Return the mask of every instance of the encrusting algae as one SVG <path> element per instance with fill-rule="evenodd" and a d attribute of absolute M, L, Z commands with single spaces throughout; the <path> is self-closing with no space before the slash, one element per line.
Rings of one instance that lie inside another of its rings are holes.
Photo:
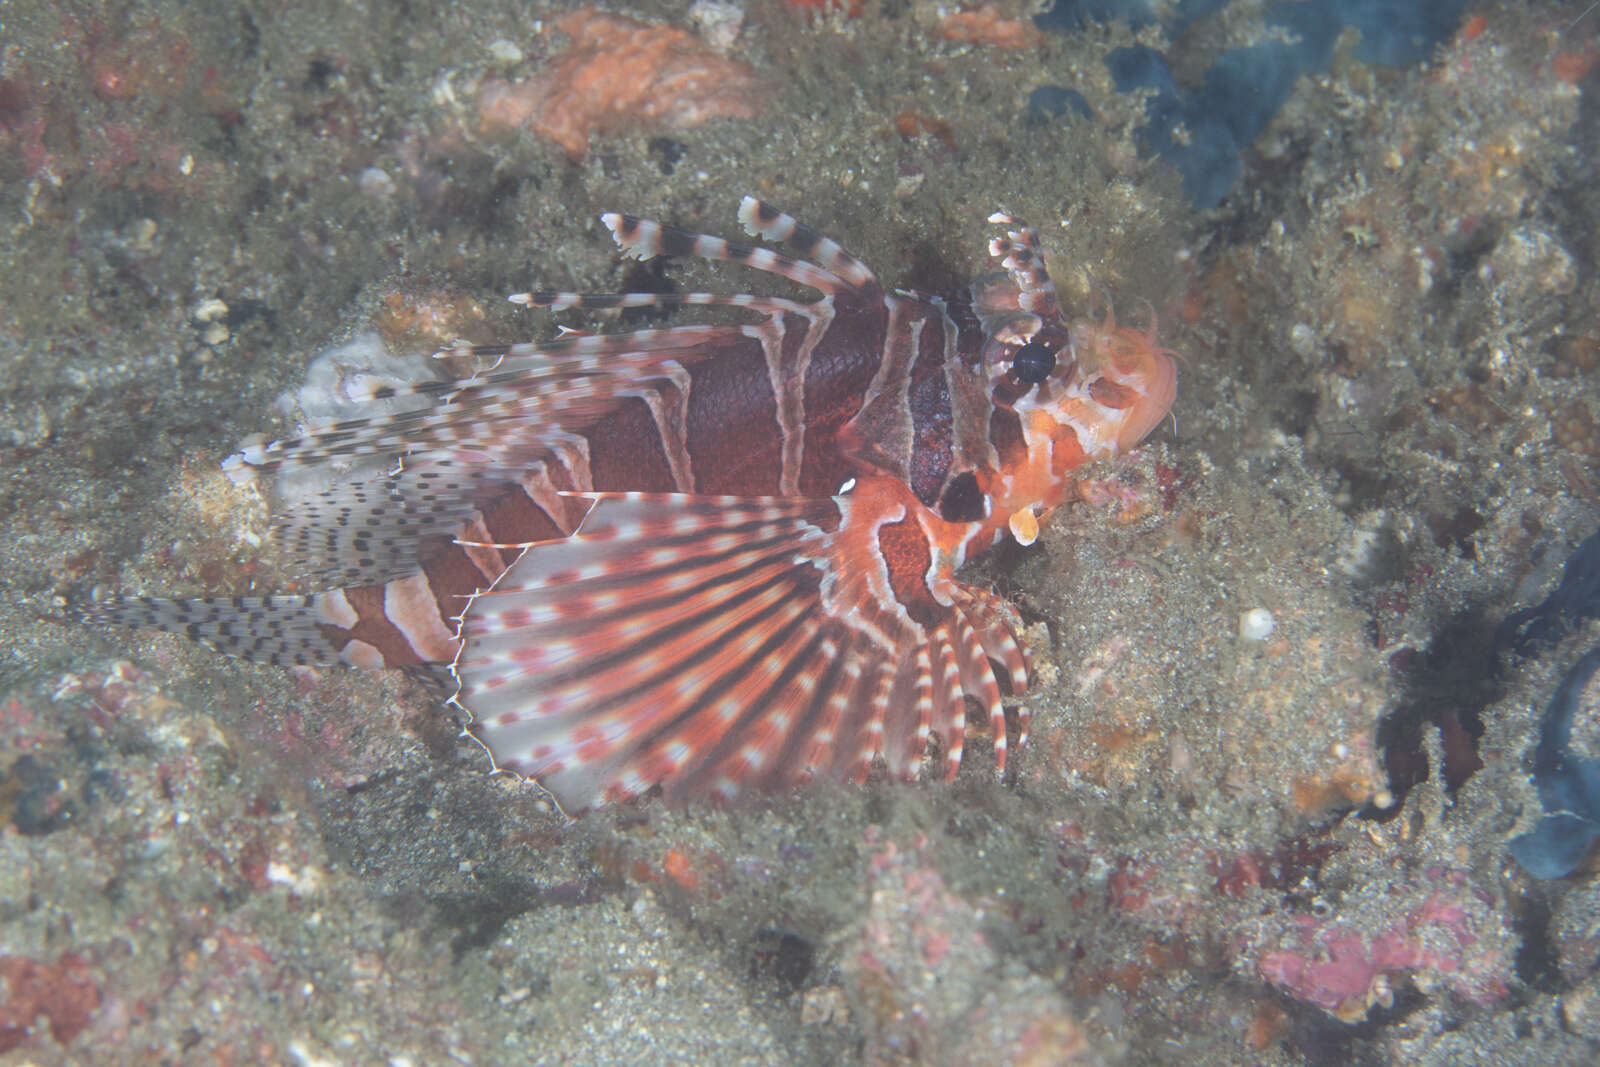
<path fill-rule="evenodd" d="M 630 127 L 692 128 L 715 118 L 754 118 L 765 91 L 749 65 L 721 56 L 699 38 L 677 27 L 656 25 L 584 7 L 557 20 L 555 28 L 570 38 L 570 45 L 532 77 L 512 84 L 496 79 L 485 83 L 479 102 L 479 120 L 485 131 L 525 126 L 559 144 L 574 161 L 585 156 L 592 135 Z"/>

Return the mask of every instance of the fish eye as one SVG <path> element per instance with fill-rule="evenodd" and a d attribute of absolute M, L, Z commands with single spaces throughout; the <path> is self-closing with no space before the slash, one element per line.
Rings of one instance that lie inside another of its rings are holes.
<path fill-rule="evenodd" d="M 1011 374 L 1020 382 L 1027 385 L 1039 384 L 1047 379 L 1056 367 L 1056 355 L 1051 347 L 1039 341 L 1030 341 L 1017 350 L 1013 357 L 1010 370 Z"/>

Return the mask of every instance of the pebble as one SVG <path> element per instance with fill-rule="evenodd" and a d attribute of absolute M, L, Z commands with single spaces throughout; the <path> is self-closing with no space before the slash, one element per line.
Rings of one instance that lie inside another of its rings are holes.
<path fill-rule="evenodd" d="M 1593 1040 L 1600 1040 L 1600 982 L 1592 978 L 1561 997 L 1560 1006 L 1563 1021 L 1571 1032 Z"/>
<path fill-rule="evenodd" d="M 1240 614 L 1238 628 L 1238 635 L 1243 640 L 1257 642 L 1265 640 L 1275 629 L 1275 620 L 1271 611 L 1265 608 L 1256 608 Z"/>
<path fill-rule="evenodd" d="M 0 406 L 0 441 L 16 448 L 34 448 L 41 447 L 48 442 L 53 432 L 53 425 L 48 411 L 40 404 L 14 406 L 8 403 Z"/>
<path fill-rule="evenodd" d="M 193 320 L 201 329 L 201 339 L 206 345 L 215 346 L 225 343 L 231 336 L 230 330 L 225 320 L 229 310 L 228 305 L 220 299 L 212 297 L 201 301 L 193 310 Z"/>
<path fill-rule="evenodd" d="M 377 200 L 389 200 L 393 195 L 396 188 L 395 181 L 380 167 L 369 167 L 362 171 L 358 179 L 358 185 L 364 195 Z"/>
<path fill-rule="evenodd" d="M 499 38 L 488 44 L 488 52 L 493 60 L 501 65 L 511 66 L 522 62 L 525 57 L 524 51 L 514 43 L 504 38 Z"/>
<path fill-rule="evenodd" d="M 700 35 L 713 50 L 720 54 L 726 54 L 734 44 L 741 30 L 744 17 L 743 9 L 737 4 L 718 0 L 697 0 L 689 9 L 689 18 L 696 26 Z"/>

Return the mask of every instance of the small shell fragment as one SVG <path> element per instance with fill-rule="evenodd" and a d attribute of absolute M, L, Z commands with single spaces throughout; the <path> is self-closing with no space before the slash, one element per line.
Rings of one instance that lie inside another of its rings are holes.
<path fill-rule="evenodd" d="M 513 42 L 504 38 L 498 38 L 488 44 L 488 51 L 492 60 L 499 64 L 509 66 L 521 63 L 525 57 L 523 50 Z"/>
<path fill-rule="evenodd" d="M 1244 612 L 1239 616 L 1238 635 L 1242 640 L 1256 642 L 1265 640 L 1275 629 L 1275 620 L 1271 611 L 1265 608 L 1256 608 Z"/>
<path fill-rule="evenodd" d="M 1027 546 L 1032 545 L 1037 539 L 1039 532 L 1039 527 L 1036 516 L 1031 508 L 1023 508 L 1012 514 L 1009 519 L 1008 525 L 1013 536 L 1020 545 Z"/>

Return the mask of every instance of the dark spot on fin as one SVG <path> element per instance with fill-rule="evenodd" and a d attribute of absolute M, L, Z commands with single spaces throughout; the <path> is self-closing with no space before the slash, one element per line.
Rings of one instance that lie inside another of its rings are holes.
<path fill-rule="evenodd" d="M 949 480 L 940 496 L 939 507 L 941 517 L 948 522 L 978 522 L 987 516 L 986 501 L 974 473 L 964 470 Z"/>

